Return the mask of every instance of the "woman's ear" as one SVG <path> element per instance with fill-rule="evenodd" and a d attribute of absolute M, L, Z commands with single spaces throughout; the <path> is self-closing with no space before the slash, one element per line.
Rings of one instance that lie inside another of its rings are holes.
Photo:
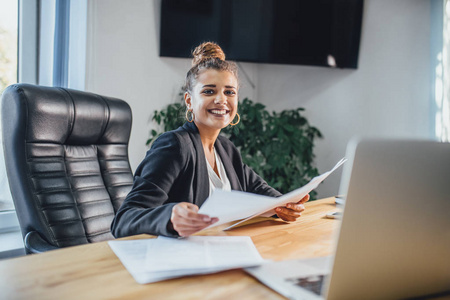
<path fill-rule="evenodd" d="M 184 93 L 184 98 L 186 106 L 189 109 L 191 109 L 191 104 L 192 106 L 191 99 L 191 95 L 187 92 Z"/>

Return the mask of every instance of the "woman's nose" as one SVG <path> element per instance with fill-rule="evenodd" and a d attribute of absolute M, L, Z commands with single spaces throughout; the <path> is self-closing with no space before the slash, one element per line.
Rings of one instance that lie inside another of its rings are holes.
<path fill-rule="evenodd" d="M 222 104 L 226 102 L 226 97 L 223 95 L 219 94 L 215 99 L 214 103 L 217 104 Z"/>

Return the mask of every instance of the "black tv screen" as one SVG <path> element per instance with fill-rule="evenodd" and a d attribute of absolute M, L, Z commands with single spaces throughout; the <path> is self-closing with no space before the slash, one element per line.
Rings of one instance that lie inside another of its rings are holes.
<path fill-rule="evenodd" d="M 344 68 L 357 68 L 363 9 L 363 0 L 162 0 L 161 11 L 160 56 L 173 57 L 191 57 L 192 50 L 203 41 L 217 42 L 230 60 L 262 63 L 311 65 Z"/>

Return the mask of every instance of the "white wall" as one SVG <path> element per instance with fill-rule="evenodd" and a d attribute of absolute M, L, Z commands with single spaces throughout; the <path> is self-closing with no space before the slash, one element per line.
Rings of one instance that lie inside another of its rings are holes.
<path fill-rule="evenodd" d="M 181 59 L 166 59 L 158 57 L 158 24 L 157 1 L 137 0 L 130 1 L 112 0 L 91 0 L 88 4 L 87 70 L 86 81 L 86 90 L 105 95 L 116 97 L 125 100 L 130 104 L 133 114 L 132 134 L 130 140 L 129 155 L 132 168 L 135 169 L 137 165 L 144 157 L 146 149 L 145 143 L 148 137 L 149 125 L 151 113 L 156 109 L 160 109 L 167 104 L 176 101 L 178 90 L 182 83 L 184 72 L 189 66 L 189 61 Z"/>
<path fill-rule="evenodd" d="M 317 142 L 316 161 L 320 172 L 326 171 L 345 154 L 345 147 L 349 139 L 354 135 L 401 136 L 428 137 L 430 132 L 430 2 L 422 0 L 366 0 L 360 51 L 359 66 L 358 70 L 345 70 L 289 65 L 241 64 L 256 84 L 256 90 L 252 89 L 241 72 L 244 87 L 241 91 L 241 98 L 248 96 L 267 105 L 272 110 L 305 107 L 307 116 L 312 124 L 322 131 L 324 139 Z M 150 116 L 153 111 L 178 100 L 178 92 L 190 64 L 189 59 L 162 58 L 158 56 L 159 20 L 160 0 L 90 0 L 88 10 L 88 29 L 86 90 L 124 99 L 131 105 L 134 119 L 129 151 L 133 170 L 144 156 L 146 149 L 145 143 L 150 127 Z M 340 177 L 339 173 L 331 176 L 319 189 L 319 197 L 337 194 Z"/>

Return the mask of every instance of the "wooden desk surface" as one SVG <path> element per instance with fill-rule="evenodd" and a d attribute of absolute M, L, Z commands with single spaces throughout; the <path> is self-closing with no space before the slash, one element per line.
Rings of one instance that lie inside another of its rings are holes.
<path fill-rule="evenodd" d="M 102 242 L 57 250 L 41 254 L 0 261 L 0 299 L 226 299 L 285 299 L 241 270 L 232 270 L 209 275 L 191 276 L 143 285 L 137 284 L 112 251 L 106 242 Z M 239 227 L 225 232 L 211 229 L 201 234 L 209 235 L 250 236 L 262 257 L 266 259 L 283 260 L 331 255 L 333 248 L 333 231 L 338 227 L 339 221 L 326 218 L 324 214 L 336 210 L 333 197 L 307 203 L 302 217 L 293 223 L 287 223 L 277 219 L 258 218 L 259 222 Z M 139 235 L 131 238 L 152 238 L 148 235 Z"/>

